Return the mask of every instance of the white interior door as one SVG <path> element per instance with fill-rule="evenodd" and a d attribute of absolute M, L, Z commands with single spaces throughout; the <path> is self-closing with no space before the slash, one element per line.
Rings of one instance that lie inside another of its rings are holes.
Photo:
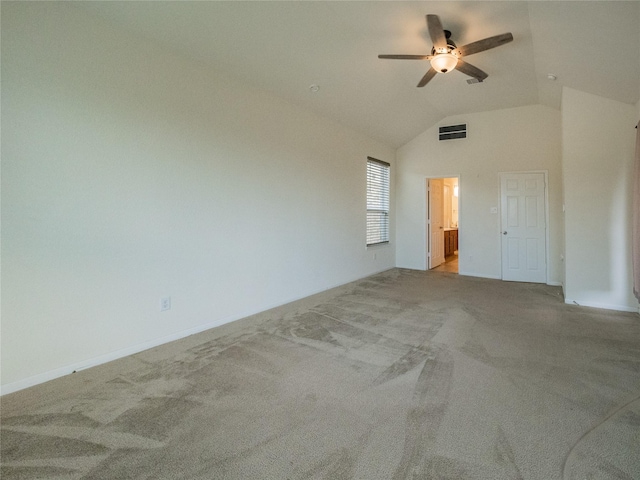
<path fill-rule="evenodd" d="M 429 270 L 440 265 L 445 261 L 444 248 L 443 202 L 443 188 L 444 184 L 443 179 L 428 179 L 429 215 L 430 234 L 429 257 Z"/>
<path fill-rule="evenodd" d="M 541 283 L 546 283 L 546 217 L 545 178 L 543 173 L 510 173 L 501 175 L 501 216 L 502 238 L 502 280 Z"/>

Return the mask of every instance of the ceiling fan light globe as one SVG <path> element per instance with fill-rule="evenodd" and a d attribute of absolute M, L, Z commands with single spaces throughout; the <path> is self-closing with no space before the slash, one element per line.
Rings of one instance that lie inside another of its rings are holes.
<path fill-rule="evenodd" d="M 431 65 L 437 72 L 442 73 L 446 73 L 454 69 L 457 65 L 458 61 L 457 57 L 450 53 L 446 53 L 444 54 L 439 54 L 435 56 L 431 59 Z"/>

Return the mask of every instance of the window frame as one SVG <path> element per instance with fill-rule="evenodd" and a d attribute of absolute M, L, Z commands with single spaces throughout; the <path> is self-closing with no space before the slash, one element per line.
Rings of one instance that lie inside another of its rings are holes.
<path fill-rule="evenodd" d="M 367 205 L 366 230 L 366 247 L 386 244 L 390 243 L 390 188 L 391 164 L 372 157 L 367 157 L 366 201 Z"/>

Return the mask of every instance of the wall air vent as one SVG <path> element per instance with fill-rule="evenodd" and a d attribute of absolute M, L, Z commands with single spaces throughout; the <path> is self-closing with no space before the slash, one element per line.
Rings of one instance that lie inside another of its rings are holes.
<path fill-rule="evenodd" d="M 466 138 L 466 124 L 462 124 L 458 125 L 439 127 L 439 141 L 455 139 Z"/>

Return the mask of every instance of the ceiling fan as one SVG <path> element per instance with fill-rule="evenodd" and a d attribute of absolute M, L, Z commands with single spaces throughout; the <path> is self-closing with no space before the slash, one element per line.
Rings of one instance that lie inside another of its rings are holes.
<path fill-rule="evenodd" d="M 430 55 L 378 55 L 378 58 L 385 59 L 418 60 L 430 60 L 431 67 L 418 83 L 417 87 L 423 87 L 438 73 L 446 73 L 455 69 L 481 82 L 488 77 L 488 74 L 476 67 L 462 60 L 462 56 L 467 56 L 500 46 L 513 40 L 513 36 L 510 32 L 490 37 L 459 47 L 450 39 L 451 32 L 443 29 L 438 15 L 426 15 L 426 18 L 429 34 L 433 43 L 433 47 Z"/>

